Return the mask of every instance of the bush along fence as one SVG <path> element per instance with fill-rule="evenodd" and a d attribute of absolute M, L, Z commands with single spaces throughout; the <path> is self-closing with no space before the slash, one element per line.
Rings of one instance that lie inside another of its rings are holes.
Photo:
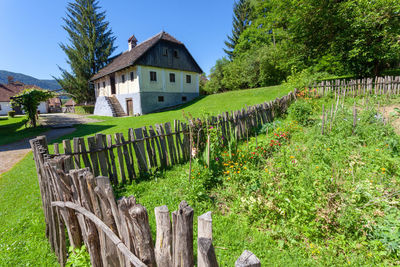
<path fill-rule="evenodd" d="M 398 95 L 400 92 L 400 76 L 386 76 L 382 77 L 369 78 L 346 80 L 348 79 L 340 79 L 328 81 L 323 81 L 317 84 L 310 85 L 305 92 L 310 95 L 316 95 L 325 96 L 330 93 L 337 95 L 347 96 L 354 97 L 360 95 Z"/>
<path fill-rule="evenodd" d="M 272 120 L 286 111 L 291 102 L 295 100 L 296 90 L 279 99 L 230 113 L 225 113 L 205 120 L 191 119 L 188 124 L 174 121 L 173 131 L 170 123 L 160 124 L 148 128 L 129 129 L 127 139 L 120 133 L 113 135 L 97 134 L 86 139 L 78 138 L 63 141 L 62 145 L 54 144 L 54 154 L 49 153 L 46 137 L 41 136 L 30 141 L 35 161 L 41 194 L 46 226 L 46 235 L 62 266 L 66 263 L 67 240 L 72 247 L 78 248 L 83 244 L 87 246 L 93 266 L 194 266 L 193 237 L 193 210 L 184 200 L 180 204 L 178 210 L 173 212 L 171 218 L 167 206 L 155 208 L 157 230 L 155 246 L 153 244 L 146 208 L 136 202 L 133 196 L 116 200 L 114 196 L 112 186 L 134 179 L 155 169 L 160 169 L 190 160 L 194 154 L 205 147 L 198 141 L 205 137 L 206 130 L 212 125 L 220 128 L 225 140 L 235 139 L 239 140 L 247 138 L 250 131 Z M 212 225 L 211 212 L 198 217 L 198 243 L 197 262 L 198 266 L 218 266 L 212 242 Z M 246 249 L 237 260 L 234 266 L 262 266 L 257 257 Z"/>

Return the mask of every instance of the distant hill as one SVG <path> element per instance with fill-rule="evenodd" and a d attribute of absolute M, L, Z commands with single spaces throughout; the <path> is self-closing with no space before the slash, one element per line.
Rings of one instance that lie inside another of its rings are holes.
<path fill-rule="evenodd" d="M 14 81 L 19 81 L 25 84 L 34 85 L 38 86 L 44 89 L 55 90 L 60 89 L 61 87 L 57 82 L 56 80 L 45 79 L 41 80 L 24 74 L 11 72 L 3 70 L 0 70 L 0 83 L 7 84 L 8 82 L 8 78 L 6 77 L 10 76 L 14 77 Z"/>

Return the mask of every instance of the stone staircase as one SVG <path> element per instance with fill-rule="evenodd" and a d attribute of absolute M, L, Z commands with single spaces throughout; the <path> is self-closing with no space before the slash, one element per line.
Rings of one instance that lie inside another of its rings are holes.
<path fill-rule="evenodd" d="M 120 117 L 127 116 L 127 115 L 124 111 L 118 100 L 117 100 L 115 96 L 109 96 L 111 97 L 106 97 L 106 99 L 108 103 L 111 108 L 113 116 L 114 117 Z"/>

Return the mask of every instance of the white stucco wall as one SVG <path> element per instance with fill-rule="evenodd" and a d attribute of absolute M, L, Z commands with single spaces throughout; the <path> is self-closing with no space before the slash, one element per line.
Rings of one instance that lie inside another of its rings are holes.
<path fill-rule="evenodd" d="M 7 115 L 8 112 L 12 110 L 12 108 L 10 102 L 0 102 L 0 115 Z M 41 114 L 46 113 L 48 112 L 47 107 L 47 106 L 46 102 L 40 102 L 39 107 L 38 105 L 38 110 L 39 110 Z M 22 112 L 24 113 L 23 110 Z"/>
<path fill-rule="evenodd" d="M 115 84 L 116 94 L 126 94 L 135 93 L 139 92 L 139 88 L 138 69 L 137 67 L 130 67 L 130 68 L 115 72 Z M 110 76 L 108 75 L 106 76 L 94 81 L 95 91 L 96 97 L 101 96 L 111 96 L 111 89 Z M 122 82 L 122 75 L 125 75 L 125 82 Z M 131 71 L 134 75 L 133 80 L 131 80 Z"/>
<path fill-rule="evenodd" d="M 7 115 L 8 112 L 12 110 L 11 105 L 9 102 L 0 102 L 0 115 Z"/>

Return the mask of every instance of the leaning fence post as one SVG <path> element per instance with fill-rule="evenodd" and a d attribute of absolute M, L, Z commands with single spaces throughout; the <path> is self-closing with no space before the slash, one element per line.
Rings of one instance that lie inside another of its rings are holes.
<path fill-rule="evenodd" d="M 357 113 L 356 104 L 354 101 L 353 112 L 353 127 L 352 134 L 354 134 L 356 126 L 357 120 Z"/>
<path fill-rule="evenodd" d="M 165 204 L 164 206 L 156 207 L 154 211 L 155 211 L 156 226 L 156 237 L 155 252 L 156 262 L 158 267 L 167 267 L 172 266 L 172 229 L 170 217 L 168 208 Z"/>
<path fill-rule="evenodd" d="M 213 245 L 212 244 L 212 221 L 211 212 L 208 212 L 198 217 L 198 262 L 197 267 L 217 267 L 218 265 Z"/>
<path fill-rule="evenodd" d="M 325 116 L 325 108 L 323 104 L 322 107 L 322 123 L 321 130 L 321 134 L 324 135 L 324 130 Z"/>
<path fill-rule="evenodd" d="M 245 250 L 240 256 L 235 263 L 235 267 L 261 267 L 261 264 L 259 259 L 251 252 L 247 250 Z"/>

